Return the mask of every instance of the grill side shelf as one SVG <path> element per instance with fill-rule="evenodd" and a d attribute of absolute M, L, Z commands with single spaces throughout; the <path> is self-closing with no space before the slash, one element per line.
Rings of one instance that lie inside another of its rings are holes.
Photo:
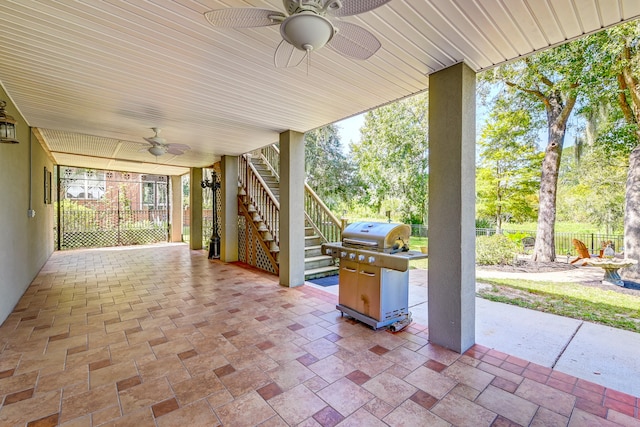
<path fill-rule="evenodd" d="M 381 252 L 371 251 L 343 246 L 339 241 L 338 243 L 328 243 L 322 245 L 322 253 L 331 256 L 335 258 L 356 261 L 362 264 L 402 271 L 407 271 L 409 267 L 409 261 L 428 258 L 428 255 L 417 251 L 399 252 L 392 254 Z"/>

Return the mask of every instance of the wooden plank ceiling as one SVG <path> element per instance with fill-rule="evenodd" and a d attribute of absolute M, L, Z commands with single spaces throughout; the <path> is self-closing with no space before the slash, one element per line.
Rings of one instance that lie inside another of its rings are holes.
<path fill-rule="evenodd" d="M 311 54 L 309 67 L 279 69 L 273 66 L 273 53 L 281 39 L 278 26 L 249 29 L 215 29 L 208 24 L 202 14 L 208 10 L 229 7 L 255 7 L 284 10 L 279 0 L 111 0 L 59 1 L 3 0 L 0 4 L 0 81 L 30 126 L 37 127 L 56 160 L 61 164 L 108 169 L 124 169 L 149 173 L 182 174 L 187 168 L 210 165 L 222 155 L 238 155 L 277 141 L 279 133 L 289 129 L 304 132 L 428 89 L 428 75 L 463 60 L 477 72 L 528 54 L 640 16 L 640 0 L 393 0 L 376 10 L 342 20 L 362 25 L 378 37 L 383 47 L 368 61 L 350 60 L 325 47 Z M 145 151 L 143 136 L 152 136 L 151 127 L 160 127 L 167 142 L 187 144 L 193 149 L 182 156 L 165 155 L 155 158 Z"/>

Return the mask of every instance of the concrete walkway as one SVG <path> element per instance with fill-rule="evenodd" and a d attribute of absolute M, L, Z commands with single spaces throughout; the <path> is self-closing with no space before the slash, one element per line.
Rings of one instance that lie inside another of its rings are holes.
<path fill-rule="evenodd" d="M 476 343 L 586 380 L 636 396 L 640 396 L 640 334 L 583 321 L 476 298 Z M 494 278 L 518 278 L 528 280 L 544 280 L 564 282 L 594 282 L 602 279 L 603 271 L 596 267 L 581 267 L 573 270 L 545 273 L 519 273 L 476 270 L 477 277 Z M 409 305 L 415 323 L 428 325 L 427 302 L 427 270 L 410 270 Z M 331 293 L 338 294 L 338 285 L 319 288 Z"/>

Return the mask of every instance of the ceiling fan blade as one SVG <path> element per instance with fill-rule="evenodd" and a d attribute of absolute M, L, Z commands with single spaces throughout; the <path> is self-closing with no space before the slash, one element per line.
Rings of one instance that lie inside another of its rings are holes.
<path fill-rule="evenodd" d="M 177 143 L 171 143 L 166 145 L 168 146 L 167 147 L 176 149 L 184 151 L 187 151 L 191 149 L 191 147 L 185 144 Z"/>
<path fill-rule="evenodd" d="M 275 25 L 280 23 L 286 16 L 282 12 L 265 9 L 255 8 L 230 8 L 226 9 L 219 9 L 205 12 L 204 15 L 211 25 L 215 27 L 226 28 L 248 28 Z"/>
<path fill-rule="evenodd" d="M 185 151 L 184 150 L 177 147 L 176 147 L 168 146 L 166 152 L 167 153 L 175 155 L 180 155 L 184 154 Z"/>
<path fill-rule="evenodd" d="M 341 0 L 342 7 L 338 7 L 331 4 L 332 2 L 339 4 L 333 0 L 326 0 L 329 5 L 327 8 L 327 14 L 331 16 L 338 17 L 350 16 L 363 13 L 378 8 L 391 0 Z"/>
<path fill-rule="evenodd" d="M 278 46 L 274 54 L 274 63 L 277 68 L 285 68 L 296 67 L 303 61 L 307 54 L 306 52 L 295 48 L 295 47 L 283 39 Z"/>
<path fill-rule="evenodd" d="M 357 25 L 341 21 L 332 21 L 333 25 L 338 30 L 332 39 L 326 45 L 341 54 L 356 59 L 366 60 L 376 53 L 381 46 L 380 41 L 369 31 Z"/>

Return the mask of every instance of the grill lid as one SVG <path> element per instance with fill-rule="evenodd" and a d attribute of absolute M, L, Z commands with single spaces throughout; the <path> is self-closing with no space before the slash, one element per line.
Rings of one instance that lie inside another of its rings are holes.
<path fill-rule="evenodd" d="M 403 224 L 368 222 L 357 222 L 348 225 L 344 230 L 342 234 L 343 238 L 343 246 L 346 247 L 391 253 L 409 250 L 409 240 L 411 229 L 409 225 Z"/>

